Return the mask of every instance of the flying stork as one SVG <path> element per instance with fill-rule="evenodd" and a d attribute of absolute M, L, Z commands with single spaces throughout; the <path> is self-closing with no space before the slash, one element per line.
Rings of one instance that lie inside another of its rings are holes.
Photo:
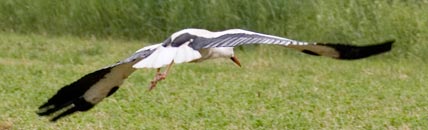
<path fill-rule="evenodd" d="M 38 115 L 43 116 L 48 116 L 60 110 L 63 112 L 55 115 L 50 121 L 55 121 L 63 117 L 71 114 L 77 111 L 86 111 L 90 109 L 107 97 L 116 92 L 125 79 L 137 69 L 142 68 L 153 68 L 157 69 L 156 74 L 150 85 L 149 90 L 153 89 L 158 82 L 165 79 L 173 64 L 177 64 L 189 62 L 201 62 L 209 59 L 220 58 L 226 58 L 230 59 L 239 66 L 242 65 L 234 54 L 233 48 L 240 45 L 257 44 L 272 44 L 292 48 L 307 54 L 319 56 L 324 56 L 339 59 L 347 60 L 363 58 L 389 51 L 394 41 L 387 41 L 379 44 L 375 44 L 364 46 L 358 46 L 345 44 L 323 43 L 314 43 L 298 41 L 276 36 L 265 34 L 239 29 L 232 29 L 223 31 L 213 32 L 202 29 L 194 29 L 184 29 L 174 33 L 163 42 L 145 47 L 137 51 L 128 58 L 109 66 L 100 69 L 86 75 L 74 82 L 61 88 L 58 92 L 45 103 L 39 107 Z M 160 68 L 165 68 L 165 72 L 160 72 Z"/>

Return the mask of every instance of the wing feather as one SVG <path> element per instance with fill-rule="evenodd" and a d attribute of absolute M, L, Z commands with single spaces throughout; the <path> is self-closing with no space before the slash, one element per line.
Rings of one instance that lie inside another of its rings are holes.
<path fill-rule="evenodd" d="M 245 30 L 235 29 L 231 29 L 233 30 L 229 30 L 218 32 L 212 32 L 212 36 L 208 37 L 209 36 L 202 36 L 196 37 L 194 42 L 191 43 L 192 48 L 196 49 L 196 50 L 204 48 L 225 47 L 233 47 L 241 45 L 252 44 L 275 44 L 282 45 L 286 46 L 293 43 L 301 45 L 306 45 L 310 43 L 299 41 L 297 41 L 285 38 L 269 35 Z M 216 37 L 213 36 L 218 36 Z"/>
<path fill-rule="evenodd" d="M 128 58 L 115 64 L 105 67 L 88 74 L 84 76 L 72 83 L 63 87 L 45 103 L 39 107 L 37 114 L 41 116 L 55 116 L 50 121 L 55 121 L 61 118 L 72 114 L 77 111 L 86 111 L 92 108 L 97 104 L 107 97 L 113 94 L 119 87 L 127 77 L 135 71 L 135 69 L 131 67 L 132 65 L 140 60 L 145 58 L 151 54 L 155 49 L 151 46 L 139 50 L 134 54 Z M 62 111 L 62 113 L 54 115 L 52 115 L 56 113 Z"/>
<path fill-rule="evenodd" d="M 367 57 L 371 55 L 377 54 L 391 50 L 391 46 L 394 41 L 387 41 L 383 43 L 365 46 L 359 46 L 343 44 L 325 43 L 326 44 L 318 43 L 312 43 L 301 41 L 293 40 L 281 37 L 259 33 L 245 30 L 237 29 L 225 30 L 227 31 L 213 32 L 209 33 L 205 31 L 203 35 L 193 34 L 193 35 L 197 36 L 194 40 L 190 45 L 193 49 L 197 50 L 205 48 L 226 47 L 234 47 L 242 45 L 257 44 L 271 44 L 284 46 L 289 48 L 293 48 L 301 51 L 308 54 L 317 55 L 321 55 L 339 59 L 357 59 Z"/>

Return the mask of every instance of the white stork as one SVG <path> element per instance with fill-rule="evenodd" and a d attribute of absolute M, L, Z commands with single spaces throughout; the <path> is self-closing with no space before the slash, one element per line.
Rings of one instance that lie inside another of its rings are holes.
<path fill-rule="evenodd" d="M 44 104 L 40 106 L 37 113 L 41 116 L 48 116 L 64 108 L 69 108 L 50 120 L 55 121 L 63 117 L 71 114 L 77 111 L 86 111 L 90 109 L 98 103 L 115 92 L 127 77 L 139 68 L 157 68 L 157 73 L 150 86 L 150 90 L 154 88 L 158 81 L 165 79 L 172 65 L 187 62 L 199 62 L 216 58 L 226 58 L 230 59 L 239 66 L 242 66 L 234 54 L 233 48 L 240 45 L 257 44 L 273 44 L 290 48 L 296 49 L 304 53 L 312 55 L 318 55 L 330 57 L 337 59 L 358 59 L 367 57 L 389 51 L 394 41 L 389 41 L 378 44 L 363 46 L 358 46 L 341 44 L 323 43 L 311 43 L 293 40 L 276 36 L 270 35 L 239 29 L 233 29 L 217 32 L 213 32 L 202 29 L 184 29 L 173 34 L 161 43 L 145 47 L 137 51 L 129 58 L 86 75 L 74 82 L 62 88 Z M 165 71 L 161 73 L 159 69 L 163 67 L 167 67 Z"/>

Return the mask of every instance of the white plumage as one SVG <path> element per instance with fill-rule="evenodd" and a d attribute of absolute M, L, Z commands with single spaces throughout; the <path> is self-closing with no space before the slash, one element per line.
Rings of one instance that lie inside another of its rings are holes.
<path fill-rule="evenodd" d="M 167 65 L 171 63 L 172 59 L 176 56 L 177 48 L 171 47 L 164 47 L 160 46 L 155 49 L 157 50 L 153 52 L 150 56 L 145 59 L 144 59 L 137 63 L 132 67 L 136 68 L 159 68 Z"/>
<path fill-rule="evenodd" d="M 172 34 L 169 40 L 156 48 L 156 50 L 149 56 L 145 59 L 142 60 L 133 66 L 135 68 L 159 68 L 164 67 L 173 62 L 177 64 L 182 63 L 194 61 L 200 61 L 208 59 L 209 56 L 204 56 L 200 54 L 200 48 L 196 48 L 192 46 L 198 46 L 198 44 L 207 44 L 202 48 L 213 49 L 210 54 L 216 55 L 225 54 L 233 54 L 233 49 L 223 49 L 215 50 L 215 48 L 231 47 L 243 44 L 252 44 L 256 43 L 267 44 L 277 44 L 286 46 L 291 44 L 292 45 L 307 45 L 310 43 L 304 42 L 296 41 L 288 39 L 275 36 L 258 33 L 244 30 L 240 29 L 232 29 L 224 31 L 214 32 L 202 29 L 185 29 Z M 180 40 L 179 46 L 175 46 L 170 43 L 172 43 L 182 36 L 189 36 L 185 38 Z M 239 36 L 232 36 L 223 38 L 219 38 L 228 35 L 241 35 Z M 225 57 L 230 57 L 234 55 L 221 55 Z M 215 40 L 209 43 L 210 40 Z M 205 59 L 198 59 L 202 57 Z M 229 51 L 231 52 L 224 52 Z"/>

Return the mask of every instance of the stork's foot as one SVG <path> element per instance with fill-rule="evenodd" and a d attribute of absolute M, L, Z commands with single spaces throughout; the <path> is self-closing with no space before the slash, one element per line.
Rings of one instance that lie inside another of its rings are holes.
<path fill-rule="evenodd" d="M 151 81 L 151 83 L 149 87 L 149 91 L 150 91 L 156 87 L 157 83 L 157 81 Z"/>
<path fill-rule="evenodd" d="M 166 70 L 162 73 L 160 73 L 160 68 L 158 68 L 156 74 L 154 78 L 151 82 L 149 89 L 149 91 L 150 91 L 156 87 L 157 83 L 158 82 L 165 79 L 170 69 L 174 62 L 172 60 L 171 62 L 168 66 Z"/>
<path fill-rule="evenodd" d="M 155 88 L 158 82 L 165 79 L 167 75 L 166 73 L 157 73 L 154 79 L 155 80 L 152 80 L 150 85 L 149 90 L 150 91 Z"/>

